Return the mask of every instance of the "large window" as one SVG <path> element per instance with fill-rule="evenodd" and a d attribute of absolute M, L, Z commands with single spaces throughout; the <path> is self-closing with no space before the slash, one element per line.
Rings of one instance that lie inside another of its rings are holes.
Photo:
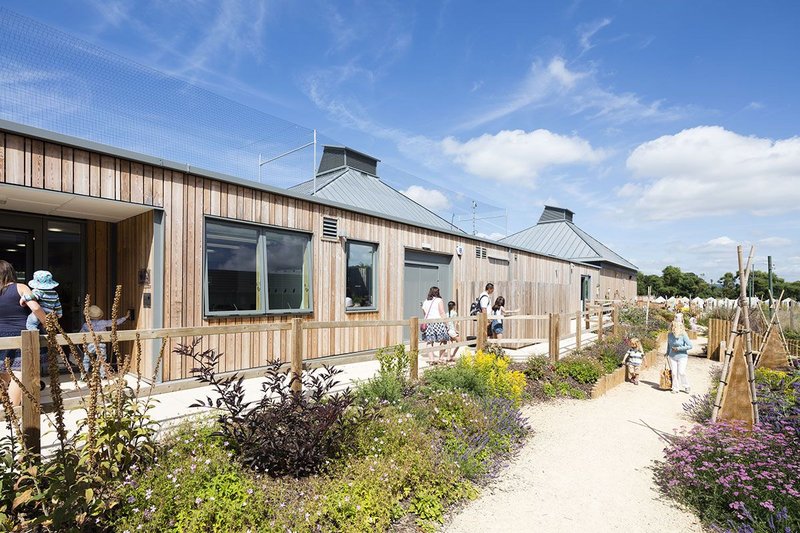
<path fill-rule="evenodd" d="M 351 241 L 347 243 L 346 306 L 348 311 L 365 310 L 373 310 L 377 308 L 376 295 L 376 270 L 377 244 L 363 243 Z"/>
<path fill-rule="evenodd" d="M 272 312 L 302 312 L 311 310 L 311 240 L 308 234 L 278 230 L 271 228 L 207 219 L 205 230 L 205 309 L 207 315 L 223 315 L 236 314 L 257 315 Z"/>

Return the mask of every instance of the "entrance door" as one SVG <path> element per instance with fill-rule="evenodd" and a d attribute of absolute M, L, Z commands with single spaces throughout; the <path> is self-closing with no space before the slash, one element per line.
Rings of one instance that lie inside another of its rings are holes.
<path fill-rule="evenodd" d="M 430 287 L 435 286 L 439 287 L 441 296 L 446 304 L 452 297 L 453 293 L 451 267 L 452 256 L 407 250 L 405 255 L 404 272 L 404 298 L 403 319 L 413 316 L 423 317 L 420 304 L 426 299 Z M 404 335 L 407 340 L 409 334 L 405 330 Z"/>
<path fill-rule="evenodd" d="M 65 331 L 74 332 L 79 330 L 83 321 L 82 317 L 83 299 L 86 293 L 86 255 L 84 222 L 75 220 L 25 215 L 13 212 L 0 212 L 0 258 L 10 262 L 18 273 L 18 282 L 25 283 L 31 280 L 34 270 L 49 270 L 59 285 L 56 289 L 62 305 L 64 315 L 60 322 Z"/>
<path fill-rule="evenodd" d="M 581 275 L 581 307 L 582 311 L 586 311 L 587 306 L 591 299 L 591 276 L 585 275 Z"/>

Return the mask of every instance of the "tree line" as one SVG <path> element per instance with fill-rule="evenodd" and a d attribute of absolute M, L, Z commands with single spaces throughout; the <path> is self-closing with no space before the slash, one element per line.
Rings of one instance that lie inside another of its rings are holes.
<path fill-rule="evenodd" d="M 683 272 L 679 267 L 667 266 L 663 270 L 661 275 L 646 275 L 641 272 L 637 273 L 637 289 L 639 295 L 646 295 L 649 286 L 654 297 L 661 296 L 667 297 L 674 296 L 682 296 L 708 298 L 738 298 L 740 293 L 740 286 L 738 273 L 727 272 L 714 283 L 710 283 L 693 272 Z M 784 292 L 783 298 L 791 298 L 800 301 L 800 281 L 788 282 L 773 273 L 773 297 L 777 298 Z M 751 273 L 753 295 L 765 300 L 769 298 L 769 281 L 768 272 L 756 270 Z M 747 295 L 751 293 L 751 286 L 747 286 Z"/>

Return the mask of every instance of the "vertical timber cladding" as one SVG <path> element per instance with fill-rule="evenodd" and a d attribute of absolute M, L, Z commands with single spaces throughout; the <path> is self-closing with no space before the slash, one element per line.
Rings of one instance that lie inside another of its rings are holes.
<path fill-rule="evenodd" d="M 450 257 L 450 298 L 458 302 L 459 315 L 467 314 L 470 303 L 489 280 L 505 292 L 509 307 L 528 313 L 575 312 L 580 304 L 580 274 L 598 275 L 596 269 L 497 245 L 472 240 L 469 235 L 452 235 L 323 205 L 275 193 L 186 173 L 146 162 L 133 161 L 77 146 L 66 146 L 5 132 L 0 147 L 2 165 L 1 182 L 127 202 L 163 210 L 163 272 L 150 271 L 151 283 L 158 277 L 163 287 L 161 294 L 151 293 L 153 309 L 159 299 L 163 307 L 162 327 L 193 327 L 216 324 L 242 324 L 288 321 L 293 315 L 210 318 L 203 315 L 203 250 L 205 218 L 210 216 L 293 229 L 312 234 L 312 261 L 313 313 L 306 318 L 321 321 L 395 320 L 406 318 L 404 289 L 405 250 L 421 250 Z M 154 311 L 144 308 L 145 285 L 140 287 L 140 272 L 146 263 L 154 270 L 152 211 L 117 223 L 117 250 L 112 250 L 109 238 L 113 224 L 97 222 L 87 225 L 94 270 L 88 278 L 93 300 L 110 307 L 114 277 L 125 286 L 121 309 L 134 308 L 138 327 L 144 327 Z M 340 229 L 351 239 L 378 244 L 377 311 L 347 314 L 344 304 L 346 295 L 346 256 L 344 240 L 324 241 L 321 237 L 323 216 L 337 218 Z M 223 351 L 222 371 L 261 366 L 273 359 L 285 359 L 288 352 L 289 332 L 262 332 L 204 337 L 201 348 Z M 403 339 L 402 327 L 307 330 L 305 342 L 307 358 L 388 346 Z M 174 345 L 191 339 L 174 339 L 166 345 L 162 379 L 167 380 L 189 377 L 189 363 L 173 353 Z M 111 272 L 109 258 L 116 251 L 117 272 Z M 487 254 L 476 258 L 476 247 L 483 247 Z"/>
<path fill-rule="evenodd" d="M 637 288 L 636 272 L 611 265 L 607 263 L 603 263 L 600 273 L 599 279 L 596 283 L 593 295 L 599 299 L 610 299 L 615 300 L 636 298 Z"/>

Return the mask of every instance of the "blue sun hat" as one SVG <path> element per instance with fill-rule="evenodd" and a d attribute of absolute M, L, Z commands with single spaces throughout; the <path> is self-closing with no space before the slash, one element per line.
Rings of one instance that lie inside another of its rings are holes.
<path fill-rule="evenodd" d="M 44 270 L 34 271 L 32 280 L 27 283 L 32 288 L 46 290 L 55 288 L 59 285 L 53 278 L 51 272 Z"/>

